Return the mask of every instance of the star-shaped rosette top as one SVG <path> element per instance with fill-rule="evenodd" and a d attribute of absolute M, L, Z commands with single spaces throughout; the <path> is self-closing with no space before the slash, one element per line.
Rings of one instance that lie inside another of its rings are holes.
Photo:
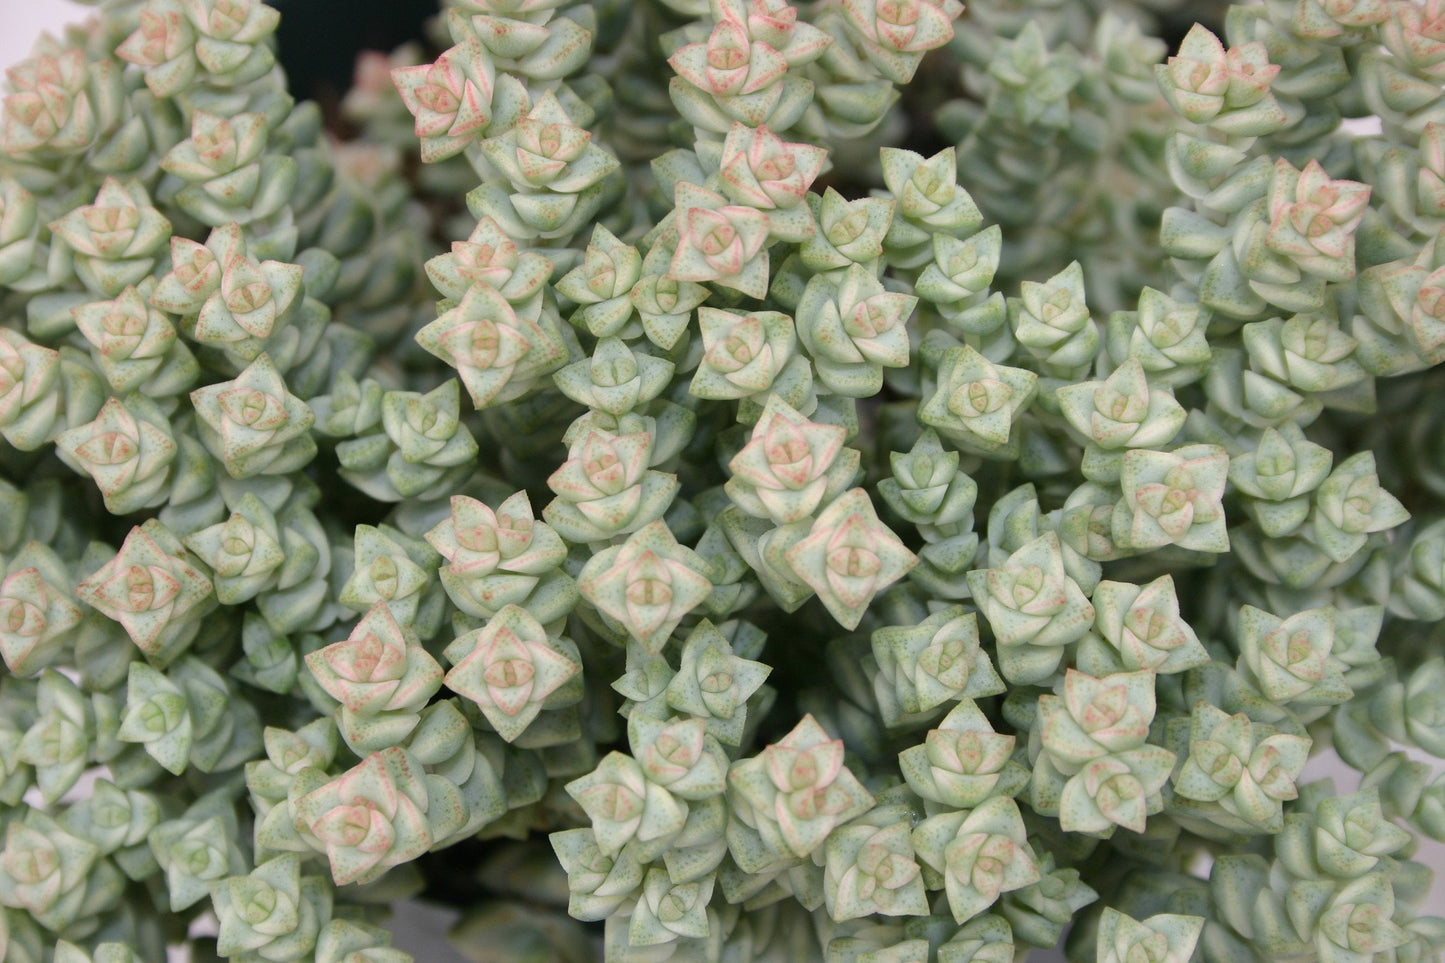
<path fill-rule="evenodd" d="M 178 339 L 175 327 L 161 312 L 149 306 L 135 287 L 126 287 L 115 299 L 90 302 L 71 309 L 78 329 L 93 348 L 92 354 L 113 391 L 122 396 L 132 391 L 140 391 L 155 397 L 187 390 L 199 375 L 199 368 L 189 349 Z"/>
<path fill-rule="evenodd" d="M 280 324 L 290 317 L 305 295 L 302 266 L 274 260 L 257 261 L 250 256 L 246 239 L 239 224 L 231 223 L 212 229 L 204 245 L 182 237 L 171 237 L 171 271 L 159 279 L 149 297 L 152 307 L 183 316 L 182 329 L 202 344 L 215 345 L 244 363 L 256 359 Z"/>
<path fill-rule="evenodd" d="M 615 535 L 633 532 L 662 517 L 681 486 L 676 477 L 649 469 L 655 437 L 648 430 L 614 435 L 590 428 L 572 442 L 568 459 L 548 480 L 548 485 L 557 496 L 543 511 L 545 520 L 565 538 L 574 542 L 601 542 Z"/>
<path fill-rule="evenodd" d="M 455 603 L 470 615 L 489 618 L 507 604 L 521 604 L 530 607 L 529 597 L 547 577 L 558 575 L 569 585 L 571 581 L 559 571 L 568 554 L 565 542 L 546 523 L 536 520 L 526 491 L 520 491 L 505 499 L 495 511 L 476 499 L 460 495 L 451 497 L 451 514 L 424 535 L 426 539 L 448 562 L 440 571 L 442 583 Z M 568 600 L 575 600 L 575 593 L 566 593 Z"/>
<path fill-rule="evenodd" d="M 694 373 L 688 392 L 698 397 L 711 400 L 741 399 L 768 391 L 778 380 L 796 353 L 796 332 L 792 317 L 775 311 L 759 311 L 743 314 L 702 306 L 697 313 L 705 353 Z"/>
<path fill-rule="evenodd" d="M 1030 371 L 992 363 L 972 347 L 965 345 L 947 349 L 940 363 L 935 387 L 918 408 L 919 421 L 938 430 L 944 436 L 966 450 L 983 455 L 1006 453 L 1018 442 L 1012 435 L 1013 424 L 1027 408 L 1037 389 L 1038 376 Z"/>
<path fill-rule="evenodd" d="M 484 283 L 475 283 L 466 290 L 460 302 L 416 333 L 416 340 L 425 350 L 456 368 L 477 410 L 514 400 L 535 386 L 539 378 L 561 366 L 567 359 L 567 348 L 555 331 L 540 323 L 544 315 L 519 314 L 501 293 Z"/>
<path fill-rule="evenodd" d="M 805 715 L 787 736 L 764 749 L 758 756 L 734 762 L 728 773 L 729 796 L 738 818 L 751 825 L 771 855 L 788 860 L 806 858 L 821 846 L 833 829 L 868 810 L 875 799 L 844 764 L 845 747 L 841 739 L 833 739 L 811 714 Z"/>
<path fill-rule="evenodd" d="M 907 368 L 912 350 L 906 325 L 918 302 L 918 297 L 886 290 L 870 269 L 854 264 L 842 272 L 815 276 L 809 281 L 796 310 L 799 337 L 814 362 L 819 380 L 835 393 L 855 397 L 870 397 L 882 390 L 883 368 Z"/>
<path fill-rule="evenodd" d="M 785 142 L 765 126 L 754 128 L 734 122 L 723 144 L 719 176 L 723 192 L 735 202 L 763 210 L 795 208 L 802 205 L 808 189 L 821 171 L 827 157 L 826 149 L 808 144 Z"/>
<path fill-rule="evenodd" d="M 1113 519 L 1113 534 L 1116 544 L 1144 552 L 1172 544 L 1189 550 L 1218 553 L 1228 552 L 1230 546 L 1222 500 L 1229 470 L 1229 455 L 1221 446 L 1198 444 L 1184 446 L 1171 452 L 1131 450 L 1125 454 L 1120 478 L 1123 495 Z"/>
<path fill-rule="evenodd" d="M 731 19 L 743 25 L 752 40 L 766 44 L 781 54 L 790 67 L 798 67 L 815 61 L 827 51 L 834 41 L 829 34 L 799 18 L 799 9 L 786 0 L 712 0 L 711 7 L 718 20 Z"/>
<path fill-rule="evenodd" d="M 115 297 L 128 285 L 135 284 L 149 274 L 155 262 L 155 255 L 171 235 L 172 224 L 153 206 L 144 187 L 137 181 L 124 182 L 109 176 L 103 183 L 92 204 L 79 206 L 49 225 L 50 231 L 76 253 L 75 271 L 86 288 L 108 297 Z"/>
<path fill-rule="evenodd" d="M 727 638 L 709 621 L 703 620 L 692 629 L 683 645 L 678 672 L 666 685 L 666 702 L 672 709 L 704 720 L 709 733 L 728 746 L 739 746 L 744 733 L 747 703 L 762 686 L 771 671 L 769 666 L 737 656 Z"/>
<path fill-rule="evenodd" d="M 394 866 L 412 861 L 457 829 L 464 820 L 464 805 L 455 787 L 442 777 L 427 774 L 415 756 L 398 745 L 369 755 L 355 767 L 295 800 L 294 807 L 297 823 L 304 828 L 329 861 L 335 885 L 370 882 Z"/>
<path fill-rule="evenodd" d="M 498 734 L 509 743 L 515 741 L 545 708 L 559 708 L 575 703 L 581 696 L 580 657 L 575 645 L 564 637 L 549 635 L 543 625 L 518 605 L 506 605 L 481 628 L 454 639 L 443 654 L 454 664 L 445 677 L 445 686 L 475 703 Z"/>
<path fill-rule="evenodd" d="M 856 479 L 861 453 L 844 446 L 846 431 L 842 427 L 811 422 L 776 395 L 771 393 L 749 441 L 728 464 L 733 476 L 724 486 L 733 503 L 750 515 L 784 525 L 810 517 L 820 506 L 833 500 Z"/>
<path fill-rule="evenodd" d="M 452 241 L 449 252 L 426 261 L 425 270 L 432 283 L 443 296 L 459 302 L 471 286 L 481 284 L 494 289 L 519 310 L 529 313 L 554 268 L 550 260 L 538 252 L 522 250 L 501 228 L 493 218 L 482 216 L 466 241 Z"/>
<path fill-rule="evenodd" d="M 1128 358 L 1104 381 L 1091 381 L 1060 387 L 1057 393 L 1060 409 L 1073 428 L 1088 441 L 1105 449 L 1158 447 L 1169 442 L 1184 425 L 1186 413 L 1170 391 L 1150 387 L 1140 360 Z"/>
<path fill-rule="evenodd" d="M 346 638 L 310 653 L 305 661 L 317 683 L 349 713 L 359 717 L 373 716 L 385 712 L 417 713 L 442 683 L 442 668 L 421 645 L 412 631 L 398 622 L 384 602 L 377 602 L 358 622 Z"/>
<path fill-rule="evenodd" d="M 967 581 L 978 606 L 994 633 L 999 649 L 1000 670 L 1006 679 L 1016 684 L 1036 684 L 1048 678 L 1056 671 L 1067 646 L 1088 632 L 1096 612 L 1074 579 L 1065 570 L 1063 550 L 1055 532 L 1048 531 L 1018 548 L 997 566 L 968 572 Z"/>
<path fill-rule="evenodd" d="M 415 117 L 414 132 L 420 141 L 422 161 L 426 163 L 441 161 L 462 151 L 481 135 L 491 122 L 493 89 L 495 78 L 493 59 L 483 50 L 479 41 L 472 39 L 449 48 L 432 63 L 392 69 L 391 78 L 407 109 Z"/>
<path fill-rule="evenodd" d="M 112 132 L 122 114 L 125 90 L 120 81 L 120 65 L 111 60 L 92 60 L 80 46 L 62 50 L 54 46 L 49 53 L 37 49 L 34 56 L 6 69 L 7 90 L 0 119 L 0 149 L 17 157 L 30 154 L 44 158 L 81 153 L 94 144 L 98 136 Z"/>
<path fill-rule="evenodd" d="M 62 432 L 54 439 L 61 458 L 91 476 L 104 497 L 107 510 L 114 514 L 125 514 L 162 503 L 169 495 L 170 467 L 176 456 L 177 447 L 164 414 L 142 397 L 136 396 L 123 402 L 113 397 L 107 400 L 93 421 Z"/>
<path fill-rule="evenodd" d="M 596 224 L 583 255 L 582 262 L 557 280 L 555 287 L 558 294 L 576 303 L 579 307 L 568 317 L 571 324 L 600 338 L 620 335 L 633 317 L 632 290 L 642 278 L 644 260 L 637 248 L 620 240 L 602 225 Z"/>
<path fill-rule="evenodd" d="M 766 244 L 771 230 L 768 215 L 752 207 L 730 204 L 724 196 L 685 181 L 677 184 L 675 194 L 677 245 L 667 276 L 678 281 L 713 282 L 761 300 L 768 292 L 769 260 Z"/>
<path fill-rule="evenodd" d="M 123 626 L 130 637 L 143 652 L 153 656 L 160 653 L 163 633 L 169 628 L 200 614 L 198 610 L 212 596 L 212 585 L 208 578 L 190 563 L 188 551 L 157 520 L 150 520 L 143 525 L 133 528 L 115 557 L 76 586 L 76 596 Z"/>
<path fill-rule="evenodd" d="M 955 0 L 846 0 L 840 5 L 855 35 L 860 39 L 871 63 L 888 79 L 900 84 L 908 83 L 912 78 L 925 52 L 945 46 L 954 36 L 953 22 L 963 11 L 963 4 Z"/>
<path fill-rule="evenodd" d="M 618 169 L 619 161 L 611 153 L 593 144 L 591 132 L 575 123 L 555 94 L 549 91 L 540 96 L 533 107 L 504 133 L 483 141 L 481 147 L 488 161 L 510 182 L 513 189 L 524 194 L 540 191 L 561 195 L 574 195 L 596 185 Z"/>
<path fill-rule="evenodd" d="M 1269 191 L 1267 245 L 1271 250 L 1288 258 L 1304 272 L 1331 281 L 1343 281 L 1355 277 L 1355 232 L 1368 206 L 1371 190 L 1368 185 L 1348 180 L 1332 180 L 1316 160 L 1310 160 L 1303 170 L 1296 170 L 1286 159 L 1277 160 Z"/>
<path fill-rule="evenodd" d="M 708 597 L 713 588 L 707 562 L 694 551 L 677 543 L 665 521 L 659 519 L 632 533 L 622 545 L 605 549 L 590 558 L 579 575 L 578 586 L 584 598 L 617 622 L 650 652 L 660 652 L 683 617 Z"/>
<path fill-rule="evenodd" d="M 881 522 L 865 490 L 856 487 L 834 500 L 814 521 L 807 535 L 786 550 L 785 557 L 794 574 L 813 589 L 833 617 L 848 630 L 856 628 L 876 594 L 908 573 L 919 561 L 890 529 Z"/>
<path fill-rule="evenodd" d="M 280 373 L 268 355 L 263 353 L 232 381 L 213 384 L 192 392 L 191 401 L 200 419 L 202 440 L 233 477 L 244 478 L 260 474 L 285 474 L 304 466 L 316 453 L 316 443 L 309 432 L 315 417 L 306 402 L 290 393 Z"/>
<path fill-rule="evenodd" d="M 74 602 L 70 588 L 71 576 L 66 565 L 54 551 L 38 540 L 27 543 L 0 571 L 0 655 L 9 671 L 17 676 L 31 676 L 62 653 L 70 629 L 79 623 L 84 613 Z"/>
<path fill-rule="evenodd" d="M 695 88 L 713 108 L 709 113 L 722 115 L 697 118 L 710 121 L 709 127 L 721 130 L 726 117 L 755 127 L 771 119 L 784 95 L 784 83 L 789 67 L 787 60 L 769 44 L 749 37 L 747 23 L 725 16 L 717 21 L 706 41 L 688 44 L 677 50 L 667 61 L 679 75 L 672 85 L 676 99 L 678 86 Z M 683 93 L 679 107 L 686 113 L 691 100 Z"/>
<path fill-rule="evenodd" d="M 920 861 L 942 874 L 949 908 L 956 922 L 963 923 L 976 916 L 995 903 L 1002 894 L 1023 888 L 1040 881 L 1041 872 L 1017 804 L 1012 798 L 995 796 L 972 810 L 941 813 L 924 820 L 914 828 L 912 836 L 914 847 Z"/>

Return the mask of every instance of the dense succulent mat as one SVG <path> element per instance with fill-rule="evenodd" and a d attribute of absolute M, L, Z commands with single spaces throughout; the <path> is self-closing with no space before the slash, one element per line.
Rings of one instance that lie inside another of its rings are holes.
<path fill-rule="evenodd" d="M 1277 0 L 1228 8 L 1163 0 L 839 0 L 448 0 L 430 41 L 364 57 L 339 112 L 292 100 L 273 52 L 279 12 L 254 0 L 112 0 L 7 73 L 0 133 L 0 955 L 13 963 L 154 962 L 184 943 L 197 959 L 391 963 L 387 905 L 418 893 L 464 911 L 453 940 L 472 960 L 1003 963 L 1064 940 L 1070 959 L 1101 963 L 1438 961 L 1445 935 L 1418 842 L 1445 839 L 1445 380 L 1445 0 Z M 1331 752 L 1359 774 L 1358 788 L 1307 779 L 1307 760 Z"/>

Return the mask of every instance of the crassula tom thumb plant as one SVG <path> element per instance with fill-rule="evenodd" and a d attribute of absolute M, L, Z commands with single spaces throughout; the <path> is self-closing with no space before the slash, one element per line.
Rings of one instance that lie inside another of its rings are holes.
<path fill-rule="evenodd" d="M 1418 848 L 1445 833 L 1445 248 L 1445 3 L 1440 0 L 971 0 L 447 0 L 424 41 L 359 59 L 353 90 L 327 110 L 288 94 L 275 39 L 280 13 L 256 0 L 111 0 L 5 74 L 0 135 L 0 957 L 9 963 L 149 963 L 189 948 L 192 960 L 401 963 L 385 924 L 390 904 L 419 895 L 460 911 L 452 938 L 470 960 L 1005 963 L 1058 944 L 1077 963 L 1426 963 L 1445 954 L 1445 905 Z M 1316 778 L 1331 757 L 1349 778 Z"/>

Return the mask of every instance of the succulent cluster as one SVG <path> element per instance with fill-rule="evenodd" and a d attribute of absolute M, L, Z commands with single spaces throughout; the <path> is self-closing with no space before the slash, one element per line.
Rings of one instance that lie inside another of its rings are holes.
<path fill-rule="evenodd" d="M 1439 444 L 1445 355 L 1445 0 L 1274 0 L 1229 8 L 1164 0 L 625 0 L 447 0 L 430 41 L 361 59 L 341 141 L 315 104 L 292 100 L 274 52 L 278 12 L 256 0 L 96 0 L 98 18 L 40 43 L 6 77 L 0 127 L 0 958 L 17 963 L 131 963 L 188 943 L 201 959 L 401 963 L 383 924 L 388 903 L 418 893 L 462 905 L 454 938 L 477 959 L 1003 963 L 1061 942 L 1082 963 L 1437 961 L 1445 948 L 1418 839 L 1445 840 L 1445 457 Z M 1308 776 L 1309 759 L 1332 751 L 1360 776 L 1345 792 Z"/>

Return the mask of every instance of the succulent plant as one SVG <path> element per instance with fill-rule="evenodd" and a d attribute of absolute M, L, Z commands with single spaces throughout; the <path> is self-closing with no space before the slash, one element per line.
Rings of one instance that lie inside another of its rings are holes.
<path fill-rule="evenodd" d="M 234 960 L 406 963 L 382 925 L 389 903 L 418 893 L 459 907 L 451 938 L 476 959 L 1004 963 L 1055 944 L 1081 961 L 1428 960 L 1445 954 L 1445 928 L 1417 840 L 1445 838 L 1445 662 L 1434 649 L 1445 608 L 1445 471 L 1432 399 L 1445 346 L 1445 2 L 1272 0 L 1246 3 L 791 0 L 447 0 L 420 41 L 360 57 L 353 89 L 329 111 L 288 89 L 283 67 L 308 59 L 262 0 L 93 0 L 95 18 L 39 41 L 0 92 L 0 958 L 21 963 L 129 963 L 177 949 Z M 1315 781 L 1314 756 L 1332 752 L 1359 780 Z"/>

